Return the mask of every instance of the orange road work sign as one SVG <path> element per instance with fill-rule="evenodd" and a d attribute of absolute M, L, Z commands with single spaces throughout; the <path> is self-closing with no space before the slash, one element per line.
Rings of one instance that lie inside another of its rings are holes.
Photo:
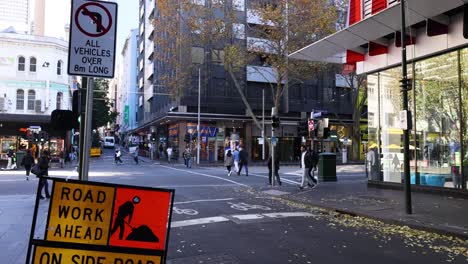
<path fill-rule="evenodd" d="M 39 199 L 37 198 L 27 258 L 30 259 L 31 250 L 34 246 L 33 263 L 114 263 L 136 263 L 149 264 L 164 263 L 167 253 L 168 239 L 174 194 L 174 190 L 131 186 L 102 183 L 48 178 L 54 182 L 49 207 L 49 211 L 43 239 L 32 239 L 35 230 Z"/>

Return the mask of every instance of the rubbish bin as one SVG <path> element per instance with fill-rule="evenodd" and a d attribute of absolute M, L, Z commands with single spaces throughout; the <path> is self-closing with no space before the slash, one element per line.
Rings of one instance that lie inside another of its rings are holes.
<path fill-rule="evenodd" d="M 319 161 L 318 165 L 319 169 L 318 177 L 319 181 L 324 182 L 326 182 L 337 181 L 336 172 L 336 154 L 334 153 L 330 153 L 327 152 L 319 154 Z"/>
<path fill-rule="evenodd" d="M 22 151 L 17 151 L 16 153 L 16 157 L 17 167 L 19 168 L 21 167 L 22 169 L 21 163 L 23 159 L 26 154 L 26 152 Z"/>

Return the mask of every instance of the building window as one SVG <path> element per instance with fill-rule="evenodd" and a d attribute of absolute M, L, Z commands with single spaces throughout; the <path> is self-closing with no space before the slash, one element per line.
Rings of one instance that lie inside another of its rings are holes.
<path fill-rule="evenodd" d="M 57 75 L 62 75 L 62 62 L 60 59 L 57 63 Z"/>
<path fill-rule="evenodd" d="M 203 64 L 204 62 L 204 48 L 198 47 L 192 47 L 191 52 L 192 63 L 199 64 Z"/>
<path fill-rule="evenodd" d="M 232 26 L 233 28 L 234 37 L 238 39 L 245 39 L 245 25 L 243 24 L 234 23 Z"/>
<path fill-rule="evenodd" d="M 56 109 L 59 110 L 61 109 L 61 104 L 63 96 L 64 95 L 60 92 L 58 92 L 56 98 Z"/>
<path fill-rule="evenodd" d="M 235 10 L 240 11 L 244 11 L 245 9 L 245 0 L 233 0 L 232 3 L 233 6 Z"/>
<path fill-rule="evenodd" d="M 16 93 L 16 110 L 24 110 L 24 90 L 19 89 Z"/>
<path fill-rule="evenodd" d="M 26 109 L 30 110 L 34 110 L 35 108 L 35 102 L 36 94 L 34 90 L 29 90 L 28 93 L 28 108 Z"/>
<path fill-rule="evenodd" d="M 18 59 L 18 71 L 25 71 L 25 58 L 22 56 L 21 55 Z"/>
<path fill-rule="evenodd" d="M 224 51 L 222 50 L 212 50 L 212 60 L 213 64 L 217 64 L 222 65 L 224 64 Z"/>
<path fill-rule="evenodd" d="M 30 61 L 29 70 L 31 72 L 36 72 L 36 67 L 37 59 L 35 57 L 31 57 L 29 63 Z"/>

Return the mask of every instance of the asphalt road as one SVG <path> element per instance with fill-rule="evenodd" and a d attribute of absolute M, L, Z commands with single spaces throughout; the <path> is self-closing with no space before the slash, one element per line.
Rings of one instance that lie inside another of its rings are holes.
<path fill-rule="evenodd" d="M 455 257 L 447 250 L 434 247 L 427 241 L 427 237 L 416 234 L 414 239 L 408 240 L 408 236 L 391 235 L 366 227 L 365 220 L 359 219 L 350 219 L 338 214 L 309 206 L 287 202 L 281 198 L 282 192 L 289 193 L 300 192 L 296 185 L 300 178 L 295 173 L 298 168 L 282 168 L 283 186 L 271 188 L 267 186 L 266 168 L 256 167 L 250 168 L 249 176 L 228 176 L 223 167 L 207 167 L 187 169 L 182 165 L 163 162 L 142 162 L 136 165 L 130 156 L 124 155 L 122 166 L 113 164 L 113 151 L 105 150 L 103 157 L 92 159 L 89 180 L 94 181 L 132 185 L 175 189 L 175 200 L 169 241 L 168 264 L 223 263 L 279 263 L 380 263 L 467 263 L 468 259 L 459 255 Z M 21 197 L 34 194 L 37 186 L 37 178 L 25 182 L 22 171 L 16 171 L 8 174 L 0 174 L 0 197 Z M 77 173 L 70 167 L 63 170 L 50 170 L 50 176 L 76 178 Z M 355 170 L 341 175 L 343 180 L 363 180 Z M 437 246 L 445 246 L 444 242 L 439 241 Z M 0 250 L 0 260 L 5 252 Z"/>

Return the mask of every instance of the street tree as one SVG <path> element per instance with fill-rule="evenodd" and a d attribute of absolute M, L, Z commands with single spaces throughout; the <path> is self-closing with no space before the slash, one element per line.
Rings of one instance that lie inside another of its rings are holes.
<path fill-rule="evenodd" d="M 118 112 L 111 111 L 111 107 L 113 107 L 113 103 L 111 101 L 107 96 L 109 89 L 109 82 L 107 79 L 99 78 L 95 78 L 94 81 L 93 106 L 92 123 L 92 129 L 96 129 L 103 126 L 107 126 L 109 123 L 113 123 L 118 115 Z"/>
<path fill-rule="evenodd" d="M 222 55 L 225 69 L 244 104 L 247 112 L 252 118 L 256 126 L 261 130 L 261 125 L 253 111 L 245 94 L 245 82 L 246 66 L 256 58 L 260 56 L 264 64 L 272 68 L 275 81 L 269 83 L 271 90 L 273 104 L 278 110 L 288 111 L 287 98 L 283 96 L 288 90 L 289 85 L 302 82 L 320 74 L 327 66 L 323 64 L 287 59 L 290 53 L 297 50 L 330 34 L 336 30 L 337 9 L 326 0 L 286 0 L 266 1 L 258 3 L 251 3 L 250 11 L 253 16 L 257 17 L 260 23 L 253 26 L 240 24 L 236 10 L 238 1 L 226 0 L 207 1 L 199 0 L 180 0 L 175 3 L 171 0 L 157 0 L 153 23 L 155 30 L 156 60 L 164 64 L 164 70 L 160 71 L 154 84 L 157 90 L 172 94 L 176 98 L 183 94 L 183 88 L 192 85 L 192 77 L 201 63 L 212 56 L 210 49 L 222 47 Z M 199 56 L 198 61 L 188 61 L 194 46 L 206 48 Z M 256 71 L 267 79 L 271 79 L 261 67 L 256 67 Z M 247 48 L 243 40 L 247 31 L 250 36 L 257 36 L 247 41 Z"/>

